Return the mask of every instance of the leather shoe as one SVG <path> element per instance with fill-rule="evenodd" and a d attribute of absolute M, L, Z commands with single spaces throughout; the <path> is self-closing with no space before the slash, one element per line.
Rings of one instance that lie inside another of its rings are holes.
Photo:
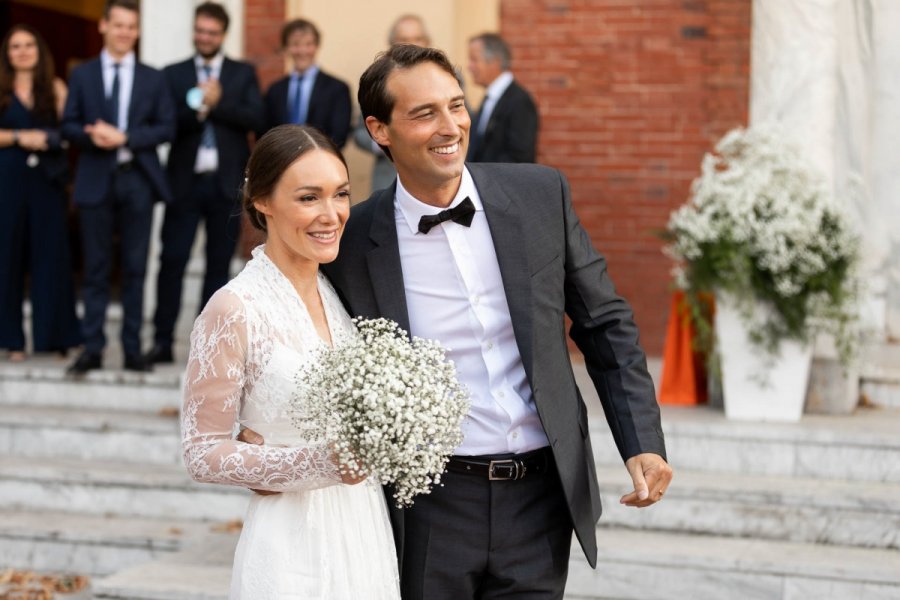
<path fill-rule="evenodd" d="M 153 370 L 153 364 L 140 355 L 126 355 L 124 361 L 124 369 L 126 370 L 138 372 L 149 372 Z"/>
<path fill-rule="evenodd" d="M 148 352 L 144 356 L 145 361 L 150 364 L 170 364 L 174 363 L 174 355 L 171 346 L 168 346 L 157 344 Z"/>
<path fill-rule="evenodd" d="M 102 358 L 100 354 L 84 351 L 79 356 L 74 363 L 70 365 L 66 371 L 68 375 L 81 376 L 92 370 L 102 369 Z"/>

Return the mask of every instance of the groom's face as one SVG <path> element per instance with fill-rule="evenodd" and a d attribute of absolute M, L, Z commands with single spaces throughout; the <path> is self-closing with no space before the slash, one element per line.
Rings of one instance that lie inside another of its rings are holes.
<path fill-rule="evenodd" d="M 395 70 L 388 76 L 386 89 L 395 100 L 390 124 L 384 124 L 371 117 L 369 126 L 377 143 L 389 148 L 395 166 L 405 187 L 417 197 L 424 200 L 431 189 L 440 188 L 459 180 L 462 174 L 468 143 L 470 119 L 465 106 L 463 93 L 455 77 L 432 62 L 425 62 L 409 68 Z"/>

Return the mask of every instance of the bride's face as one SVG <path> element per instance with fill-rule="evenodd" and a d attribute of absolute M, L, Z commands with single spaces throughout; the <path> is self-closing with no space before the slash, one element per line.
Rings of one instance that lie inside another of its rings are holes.
<path fill-rule="evenodd" d="M 291 164 L 282 175 L 270 197 L 258 200 L 254 203 L 257 210 L 265 215 L 268 230 L 267 245 L 274 245 L 278 250 L 286 252 L 294 258 L 316 264 L 331 262 L 337 257 L 340 239 L 350 210 L 349 178 L 346 168 L 338 158 L 329 152 L 316 149 L 308 152 Z"/>

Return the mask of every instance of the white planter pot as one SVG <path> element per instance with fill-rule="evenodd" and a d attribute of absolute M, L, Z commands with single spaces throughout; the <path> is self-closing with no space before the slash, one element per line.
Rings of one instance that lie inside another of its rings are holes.
<path fill-rule="evenodd" d="M 737 310 L 727 296 L 717 295 L 716 302 L 715 330 L 721 362 L 722 388 L 726 418 L 736 420 L 775 421 L 797 421 L 801 418 L 807 391 L 812 353 L 811 345 L 790 341 L 783 341 L 774 360 L 761 348 L 751 343 L 746 326 Z M 766 306 L 758 305 L 754 319 L 764 315 L 767 310 Z"/>

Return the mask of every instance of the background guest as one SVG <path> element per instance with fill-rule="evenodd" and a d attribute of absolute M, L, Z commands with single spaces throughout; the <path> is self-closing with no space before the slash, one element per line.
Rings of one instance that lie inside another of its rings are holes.
<path fill-rule="evenodd" d="M 469 70 L 475 83 L 486 88 L 486 94 L 479 110 L 472 122 L 471 140 L 467 157 L 468 162 L 535 162 L 539 119 L 536 106 L 530 94 L 516 82 L 510 69 L 511 55 L 508 45 L 498 34 L 485 33 L 469 39 Z"/>
<path fill-rule="evenodd" d="M 58 128 L 67 90 L 62 80 L 55 77 L 53 59 L 43 38 L 29 25 L 15 25 L 4 37 L 0 51 L 0 180 L 4 183 L 0 198 L 0 282 L 0 348 L 10 349 L 10 361 L 22 361 L 25 357 L 25 338 L 23 330 L 23 304 L 26 268 L 30 274 L 30 296 L 32 311 L 32 349 L 36 352 L 64 351 L 81 343 L 76 312 L 67 226 L 67 199 L 64 192 L 67 173 L 67 161 Z"/>
<path fill-rule="evenodd" d="M 271 85 L 265 96 L 266 129 L 287 123 L 306 124 L 316 127 L 330 137 L 340 149 L 345 145 L 351 127 L 351 103 L 349 87 L 346 83 L 322 71 L 316 63 L 316 55 L 320 47 L 321 37 L 319 31 L 312 22 L 302 19 L 289 21 L 283 28 L 281 35 L 282 50 L 288 54 L 293 64 L 291 73 Z"/>
<path fill-rule="evenodd" d="M 174 360 L 172 349 L 176 322 L 180 311 L 183 277 L 200 219 L 205 221 L 205 273 L 199 306 L 201 310 L 213 293 L 228 281 L 230 262 L 234 253 L 240 227 L 239 193 L 243 171 L 250 153 L 248 134 L 263 128 L 263 103 L 254 68 L 249 64 L 224 57 L 222 46 L 229 24 L 229 16 L 221 5 L 206 1 L 195 9 L 193 41 L 196 53 L 193 57 L 166 68 L 164 72 L 172 93 L 177 115 L 177 130 L 168 161 L 168 173 L 174 199 L 167 207 L 161 234 L 162 246 L 154 323 L 154 345 L 145 358 L 152 363 L 170 363 Z"/>
<path fill-rule="evenodd" d="M 354 143 L 361 149 L 374 155 L 375 159 L 372 170 L 371 187 L 373 191 L 386 188 L 391 185 L 396 177 L 396 171 L 391 161 L 371 137 L 361 115 L 359 120 L 354 130 Z M 421 17 L 413 14 L 401 15 L 393 24 L 388 34 L 388 46 L 399 44 L 411 44 L 423 47 L 430 46 L 431 41 Z"/>
<path fill-rule="evenodd" d="M 169 186 L 157 156 L 155 147 L 174 138 L 175 114 L 170 93 L 162 73 L 136 61 L 134 50 L 139 34 L 139 8 L 136 0 L 108 0 L 99 27 L 105 44 L 100 56 L 77 67 L 72 72 L 62 125 L 62 134 L 81 149 L 73 196 L 79 208 L 84 256 L 84 280 L 82 290 L 85 307 L 83 326 L 85 349 L 69 370 L 70 374 L 79 375 L 102 367 L 102 352 L 106 343 L 104 325 L 109 298 L 114 234 L 118 233 L 121 239 L 122 291 L 123 320 L 121 332 L 125 370 L 145 371 L 151 368 L 141 355 L 140 330 L 143 319 L 143 295 L 153 204 L 157 199 L 172 200 Z"/>

